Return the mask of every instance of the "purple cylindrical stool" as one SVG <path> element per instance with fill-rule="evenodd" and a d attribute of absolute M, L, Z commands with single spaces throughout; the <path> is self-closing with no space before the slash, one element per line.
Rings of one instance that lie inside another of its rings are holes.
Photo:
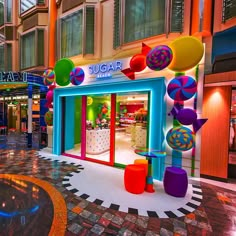
<path fill-rule="evenodd" d="M 183 169 L 175 167 L 166 167 L 164 175 L 163 183 L 165 192 L 170 195 L 177 197 L 184 197 L 186 194 L 188 185 L 188 181 L 187 172 Z"/>

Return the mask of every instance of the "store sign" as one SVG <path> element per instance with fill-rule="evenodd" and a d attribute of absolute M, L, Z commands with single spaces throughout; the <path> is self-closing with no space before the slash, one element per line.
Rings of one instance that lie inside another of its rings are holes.
<path fill-rule="evenodd" d="M 28 81 L 28 76 L 27 72 L 0 72 L 0 82 L 14 83 L 18 82 L 23 83 L 27 83 Z"/>
<path fill-rule="evenodd" d="M 88 67 L 90 76 L 95 76 L 97 78 L 108 78 L 112 77 L 112 73 L 113 75 L 114 73 L 122 70 L 123 64 L 121 61 L 115 61 L 111 62 L 103 62 L 105 63 L 91 65 Z"/>
<path fill-rule="evenodd" d="M 35 74 L 32 74 L 28 72 L 0 72 L 0 83 L 24 83 L 41 86 L 45 86 L 43 82 L 43 78 L 39 75 Z"/>

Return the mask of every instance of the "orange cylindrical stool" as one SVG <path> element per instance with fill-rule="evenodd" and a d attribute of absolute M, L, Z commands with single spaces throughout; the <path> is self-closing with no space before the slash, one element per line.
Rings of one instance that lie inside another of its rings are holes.
<path fill-rule="evenodd" d="M 140 194 L 144 192 L 146 180 L 145 170 L 144 166 L 140 165 L 131 164 L 126 166 L 124 174 L 124 182 L 125 188 L 128 192 L 136 194 Z"/>
<path fill-rule="evenodd" d="M 147 177 L 148 173 L 148 160 L 144 159 L 135 159 L 134 162 L 135 165 L 141 165 L 145 167 L 145 174 Z"/>

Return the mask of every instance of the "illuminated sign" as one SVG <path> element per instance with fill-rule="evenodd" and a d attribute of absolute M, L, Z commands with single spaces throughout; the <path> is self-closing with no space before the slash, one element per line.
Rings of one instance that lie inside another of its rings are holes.
<path fill-rule="evenodd" d="M 96 78 L 107 78 L 112 77 L 112 75 L 114 72 L 121 71 L 123 66 L 121 61 L 114 61 L 112 62 L 106 62 L 99 64 L 90 65 L 88 68 L 89 68 L 89 74 L 92 75 L 96 76 Z"/>
<path fill-rule="evenodd" d="M 15 82 L 13 83 L 17 82 L 26 83 L 28 82 L 27 73 L 27 72 L 0 72 L 0 82 L 6 82 L 8 83 Z"/>
<path fill-rule="evenodd" d="M 43 78 L 40 75 L 28 73 L 29 72 L 0 72 L 0 83 L 24 83 L 36 85 L 41 86 L 45 86 L 43 82 Z"/>

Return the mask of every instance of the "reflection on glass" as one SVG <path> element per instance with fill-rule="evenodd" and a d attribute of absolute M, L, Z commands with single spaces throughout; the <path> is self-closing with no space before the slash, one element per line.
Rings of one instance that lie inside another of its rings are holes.
<path fill-rule="evenodd" d="M 108 162 L 110 158 L 109 149 L 110 151 L 110 125 L 111 103 L 111 95 L 98 95 L 96 96 L 91 96 L 87 99 L 86 130 L 86 157 Z"/>
<path fill-rule="evenodd" d="M 146 147 L 147 137 L 147 124 L 148 110 L 147 106 L 148 102 L 148 93 L 123 93 L 117 95 L 116 112 L 115 149 L 115 163 L 124 164 L 133 164 L 135 159 L 143 158 L 133 152 L 135 148 L 141 148 Z"/>

